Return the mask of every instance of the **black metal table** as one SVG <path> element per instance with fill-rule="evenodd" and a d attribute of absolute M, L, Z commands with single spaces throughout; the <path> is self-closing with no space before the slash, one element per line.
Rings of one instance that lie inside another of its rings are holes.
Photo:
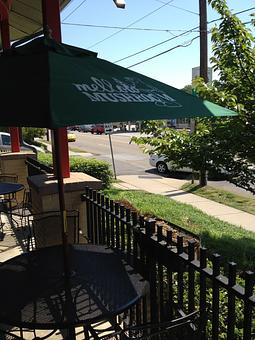
<path fill-rule="evenodd" d="M 121 256 L 105 246 L 87 244 L 89 245 L 68 245 L 71 272 L 71 276 L 68 281 L 63 274 L 63 246 L 50 247 L 22 254 L 7 261 L 0 265 L 0 323 L 31 329 L 72 329 L 76 326 L 88 326 L 97 321 L 110 319 L 126 310 L 136 303 L 146 293 L 148 286 L 147 282 L 127 264 Z"/>
<path fill-rule="evenodd" d="M 12 207 L 11 202 L 15 194 L 20 191 L 24 189 L 24 185 L 19 183 L 13 183 L 5 182 L 1 182 L 0 185 L 0 195 L 4 195 L 8 197 L 4 199 L 7 200 L 8 209 L 10 214 L 11 219 L 12 221 Z"/>

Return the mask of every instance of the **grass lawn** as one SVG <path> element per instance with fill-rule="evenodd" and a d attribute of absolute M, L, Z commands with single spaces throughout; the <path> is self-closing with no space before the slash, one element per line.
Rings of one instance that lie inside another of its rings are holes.
<path fill-rule="evenodd" d="M 110 189 L 104 191 L 105 195 L 114 200 L 125 200 L 129 202 L 142 214 L 149 214 L 171 222 L 184 228 L 198 235 L 203 246 L 207 247 L 210 253 L 216 252 L 222 255 L 224 263 L 228 261 L 233 261 L 237 263 L 239 270 L 250 269 L 255 270 L 255 233 L 248 231 L 207 215 L 201 211 L 187 204 L 180 203 L 163 196 L 140 191 Z"/>
<path fill-rule="evenodd" d="M 255 215 L 255 197 L 253 198 L 249 198 L 238 195 L 227 191 L 214 188 L 209 186 L 203 187 L 199 187 L 199 186 L 195 184 L 185 183 L 182 187 L 181 189 L 196 195 L 204 197 L 216 202 L 224 204 L 229 206 L 246 212 Z"/>
<path fill-rule="evenodd" d="M 70 144 L 68 144 L 69 150 L 73 152 L 82 153 L 87 153 L 87 151 L 83 149 L 76 147 L 70 146 Z M 49 144 L 50 146 L 51 142 L 50 141 L 44 140 L 40 140 L 38 141 L 42 144 Z"/>

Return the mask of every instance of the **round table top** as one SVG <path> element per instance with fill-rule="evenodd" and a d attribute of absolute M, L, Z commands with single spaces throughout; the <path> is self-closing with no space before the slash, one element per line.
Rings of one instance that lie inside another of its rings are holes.
<path fill-rule="evenodd" d="M 93 245 L 70 245 L 68 249 L 71 269 L 73 274 L 70 279 L 66 280 L 63 274 L 63 250 L 62 246 L 49 247 L 17 256 L 5 262 L 0 265 L 0 323 L 29 328 L 46 329 L 53 329 L 90 324 L 97 321 L 107 319 L 119 314 L 133 305 L 147 292 L 148 284 L 132 267 L 127 264 L 121 256 L 105 246 Z"/>
<path fill-rule="evenodd" d="M 20 191 L 24 188 L 24 185 L 19 183 L 2 182 L 0 182 L 0 195 L 11 194 Z"/>

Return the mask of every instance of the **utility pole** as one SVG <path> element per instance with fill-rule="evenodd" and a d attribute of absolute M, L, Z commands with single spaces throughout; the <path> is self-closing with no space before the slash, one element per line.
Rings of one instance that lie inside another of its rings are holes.
<path fill-rule="evenodd" d="M 208 52 L 207 31 L 207 0 L 199 0 L 199 6 L 200 26 L 200 77 L 202 77 L 206 84 L 208 81 Z"/>
<path fill-rule="evenodd" d="M 207 0 L 199 0 L 199 5 L 200 27 L 200 78 L 201 76 L 206 84 L 208 81 L 208 52 L 207 31 Z M 201 186 L 206 186 L 207 184 L 207 170 L 204 168 L 200 169 L 199 184 Z M 204 162 L 205 165 L 206 163 L 206 154 L 203 156 L 205 157 Z"/>

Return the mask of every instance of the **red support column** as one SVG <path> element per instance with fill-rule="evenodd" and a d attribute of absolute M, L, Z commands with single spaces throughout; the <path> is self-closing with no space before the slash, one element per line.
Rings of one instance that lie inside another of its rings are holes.
<path fill-rule="evenodd" d="M 3 49 L 7 49 L 10 48 L 10 42 L 9 23 L 9 15 L 8 11 L 11 4 L 11 0 L 8 1 L 8 7 L 0 0 L 0 26 L 2 43 Z M 10 131 L 11 141 L 11 146 L 12 152 L 20 152 L 19 131 L 17 127 L 12 127 L 8 130 Z"/>
<path fill-rule="evenodd" d="M 42 0 L 43 23 L 44 33 L 50 32 L 52 36 L 56 41 L 61 42 L 61 34 L 60 13 L 59 0 Z M 70 173 L 69 158 L 68 149 L 67 128 L 62 128 L 54 131 L 54 133 L 57 133 L 57 140 L 60 146 L 61 151 L 60 155 L 60 159 L 62 174 L 63 177 L 66 178 L 70 177 Z M 53 148 L 55 148 L 54 146 L 53 144 Z"/>

